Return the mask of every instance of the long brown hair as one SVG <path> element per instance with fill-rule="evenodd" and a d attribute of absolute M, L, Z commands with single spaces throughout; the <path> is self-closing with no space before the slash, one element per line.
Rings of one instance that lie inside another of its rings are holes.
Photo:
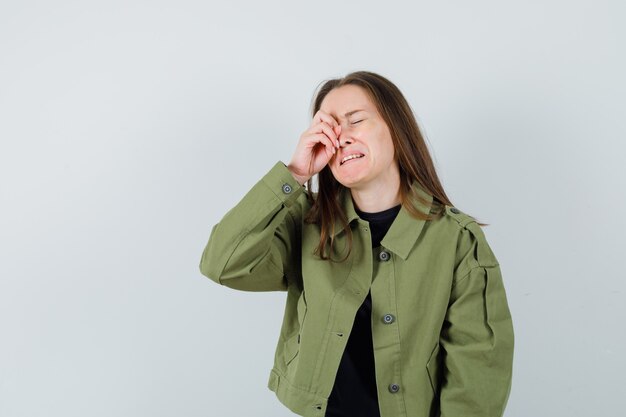
<path fill-rule="evenodd" d="M 342 78 L 325 80 L 313 98 L 312 117 L 316 114 L 327 94 L 334 89 L 346 85 L 355 85 L 363 88 L 376 107 L 389 129 L 395 150 L 395 158 L 399 165 L 400 179 L 400 188 L 399 192 L 402 206 L 415 218 L 423 220 L 431 220 L 442 216 L 445 205 L 453 206 L 447 196 L 439 179 L 428 149 L 410 106 L 396 85 L 381 75 L 367 71 L 355 71 Z M 335 261 L 325 254 L 325 249 L 328 245 L 329 255 L 333 252 L 334 238 L 333 231 L 336 223 L 340 222 L 348 238 L 348 252 L 341 262 L 348 258 L 352 249 L 352 232 L 347 221 L 347 217 L 339 200 L 340 193 L 345 187 L 335 179 L 328 164 L 318 174 L 318 193 L 314 197 L 312 192 L 305 193 L 312 206 L 305 218 L 305 222 L 319 224 L 320 228 L 320 242 L 314 253 L 319 254 L 320 258 Z M 433 199 L 429 214 L 424 213 L 415 205 L 414 200 L 428 205 L 428 201 L 413 190 L 412 185 L 415 180 Z M 309 178 L 306 185 L 308 190 L 312 190 L 313 178 Z"/>

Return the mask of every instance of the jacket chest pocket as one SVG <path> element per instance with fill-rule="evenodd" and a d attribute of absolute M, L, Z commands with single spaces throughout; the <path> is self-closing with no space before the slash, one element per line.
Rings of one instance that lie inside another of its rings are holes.
<path fill-rule="evenodd" d="M 301 332 L 303 326 L 307 311 L 307 306 L 306 299 L 304 291 L 303 291 L 300 296 L 298 300 L 297 307 L 298 320 L 300 328 L 299 332 Z"/>
<path fill-rule="evenodd" d="M 307 312 L 307 307 L 306 300 L 304 292 L 302 292 L 298 300 L 297 307 L 297 311 L 299 327 L 298 332 L 291 337 L 285 342 L 284 353 L 284 360 L 286 365 L 288 365 L 294 360 L 297 355 L 299 351 L 300 345 L 300 341 L 302 330 Z"/>
<path fill-rule="evenodd" d="M 440 360 L 439 356 L 440 346 L 438 342 L 431 354 L 426 366 L 432 389 L 435 395 L 438 395 L 439 391 L 439 387 L 441 382 L 440 373 Z"/>
<path fill-rule="evenodd" d="M 285 343 L 283 354 L 283 358 L 286 365 L 289 365 L 297 355 L 299 351 L 299 340 L 300 334 L 296 334 L 289 338 Z"/>

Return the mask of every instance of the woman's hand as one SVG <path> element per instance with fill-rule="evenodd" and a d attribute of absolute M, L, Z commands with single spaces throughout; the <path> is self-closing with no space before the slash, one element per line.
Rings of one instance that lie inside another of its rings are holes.
<path fill-rule="evenodd" d="M 290 162 L 287 167 L 298 182 L 302 185 L 310 178 L 323 169 L 334 155 L 336 150 L 340 146 L 338 136 L 341 130 L 341 127 L 334 118 L 327 113 L 319 110 L 313 118 L 311 125 L 301 136 L 298 144 Z"/>

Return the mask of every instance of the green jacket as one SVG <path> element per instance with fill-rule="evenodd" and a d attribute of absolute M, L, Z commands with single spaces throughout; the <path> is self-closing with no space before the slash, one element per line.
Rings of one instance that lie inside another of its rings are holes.
<path fill-rule="evenodd" d="M 481 228 L 471 217 L 448 205 L 442 218 L 426 222 L 412 218 L 403 206 L 378 248 L 372 249 L 369 224 L 356 215 L 349 189 L 340 195 L 353 232 L 353 252 L 344 263 L 329 262 L 311 254 L 319 242 L 319 226 L 301 221 L 310 206 L 304 193 L 308 191 L 295 180 L 282 161 L 278 161 L 213 228 L 200 262 L 201 273 L 216 282 L 234 289 L 249 291 L 287 291 L 285 311 L 268 385 L 282 403 L 295 413 L 306 417 L 323 417 L 355 315 L 371 287 L 372 305 L 372 330 L 379 404 L 382 417 L 501 417 L 507 402 L 511 385 L 514 337 L 511 318 L 498 262 L 487 242 Z M 346 243 L 345 233 L 338 224 L 334 232 L 338 249 Z M 414 188 L 432 202 L 432 198 L 415 183 Z"/>

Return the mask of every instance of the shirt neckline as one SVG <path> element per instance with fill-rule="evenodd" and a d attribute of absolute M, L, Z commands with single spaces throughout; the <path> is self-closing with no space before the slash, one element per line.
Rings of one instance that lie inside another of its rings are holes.
<path fill-rule="evenodd" d="M 364 212 L 360 210 L 355 206 L 354 208 L 359 217 L 365 220 L 383 220 L 394 217 L 397 215 L 401 208 L 401 204 L 397 204 L 399 205 L 377 212 Z"/>

